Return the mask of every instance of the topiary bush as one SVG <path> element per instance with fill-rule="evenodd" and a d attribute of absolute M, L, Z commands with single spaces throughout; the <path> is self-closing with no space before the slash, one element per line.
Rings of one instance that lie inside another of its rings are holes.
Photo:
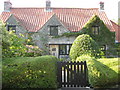
<path fill-rule="evenodd" d="M 91 57 L 90 55 L 82 55 L 78 57 L 77 56 L 76 60 L 71 60 L 74 61 L 84 61 L 91 62 L 91 60 L 96 60 L 95 57 Z"/>
<path fill-rule="evenodd" d="M 57 83 L 56 70 L 56 66 L 57 58 L 53 56 L 42 56 L 40 57 L 26 57 L 22 58 L 24 57 L 11 58 L 7 58 L 3 60 L 3 64 L 2 81 L 3 84 L 2 88 L 57 88 Z"/>
<path fill-rule="evenodd" d="M 81 35 L 79 35 L 75 40 L 72 45 L 72 46 L 70 50 L 70 58 L 76 60 L 76 58 L 84 54 L 87 54 L 91 56 L 97 57 L 101 56 L 99 55 L 100 53 L 99 46 L 98 45 L 89 35 L 85 34 Z"/>

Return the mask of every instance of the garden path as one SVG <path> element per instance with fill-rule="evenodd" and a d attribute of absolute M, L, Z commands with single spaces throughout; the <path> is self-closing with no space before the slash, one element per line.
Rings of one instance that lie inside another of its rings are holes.
<path fill-rule="evenodd" d="M 63 89 L 63 87 L 57 90 L 93 90 L 93 89 L 86 87 L 82 88 L 84 87 L 64 87 Z"/>

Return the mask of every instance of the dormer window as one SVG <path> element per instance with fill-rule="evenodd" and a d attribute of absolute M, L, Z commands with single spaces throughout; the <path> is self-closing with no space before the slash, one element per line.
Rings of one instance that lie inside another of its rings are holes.
<path fill-rule="evenodd" d="M 92 26 L 92 33 L 95 35 L 99 35 L 99 26 Z"/>
<path fill-rule="evenodd" d="M 50 26 L 50 35 L 53 36 L 57 36 L 58 34 L 58 26 Z"/>
<path fill-rule="evenodd" d="M 8 25 L 8 31 L 11 31 L 16 32 L 16 25 Z"/>

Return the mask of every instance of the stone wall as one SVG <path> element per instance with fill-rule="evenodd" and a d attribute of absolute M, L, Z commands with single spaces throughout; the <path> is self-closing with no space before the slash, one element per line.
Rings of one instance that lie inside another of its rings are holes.
<path fill-rule="evenodd" d="M 50 35 L 50 26 L 58 26 L 58 35 L 61 35 L 66 32 L 70 32 L 66 27 L 62 25 L 62 24 L 56 16 L 57 15 L 53 15 L 51 18 L 50 20 L 49 18 L 49 20 L 38 32 L 33 34 L 33 38 L 36 42 L 36 43 L 40 48 L 44 48 L 44 46 L 48 46 L 50 44 L 63 44 L 67 43 L 68 44 L 72 44 L 73 40 L 74 42 L 75 37 L 65 37 L 55 38 L 51 36 Z"/>

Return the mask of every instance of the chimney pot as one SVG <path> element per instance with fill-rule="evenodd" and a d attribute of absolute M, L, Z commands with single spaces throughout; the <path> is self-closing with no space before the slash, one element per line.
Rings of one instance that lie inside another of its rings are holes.
<path fill-rule="evenodd" d="M 100 4 L 100 10 L 104 10 L 104 2 L 101 1 L 99 4 Z"/>
<path fill-rule="evenodd" d="M 46 11 L 51 11 L 51 1 L 50 0 L 46 0 Z"/>

